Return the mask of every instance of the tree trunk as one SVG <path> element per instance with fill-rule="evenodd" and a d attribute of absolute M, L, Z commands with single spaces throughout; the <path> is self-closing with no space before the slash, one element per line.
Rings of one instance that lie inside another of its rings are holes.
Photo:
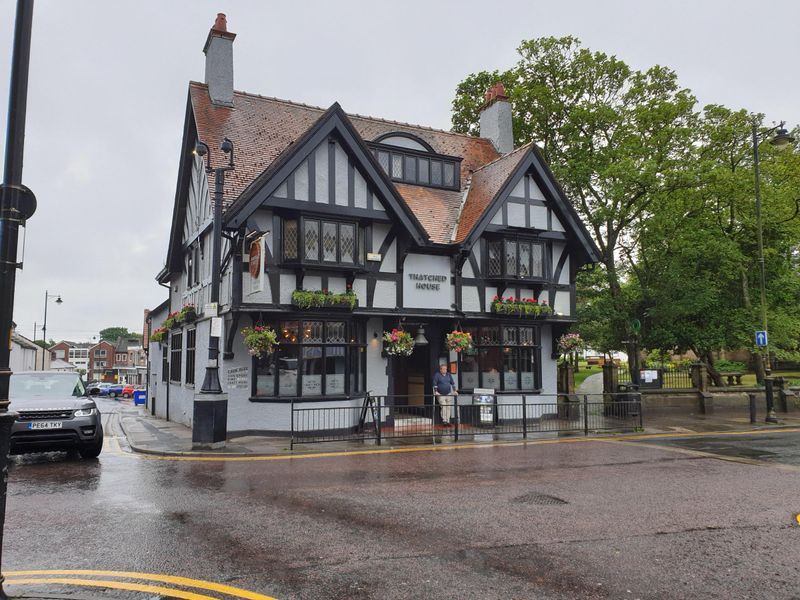
<path fill-rule="evenodd" d="M 708 372 L 715 386 L 720 387 L 723 385 L 722 381 L 722 377 L 720 373 L 714 366 L 714 361 L 712 353 L 709 351 L 702 353 L 702 359 L 705 363 L 707 367 Z"/>
<path fill-rule="evenodd" d="M 765 366 L 762 353 L 760 352 L 754 352 L 756 353 L 751 353 L 753 357 L 757 383 L 763 386 L 766 376 Z"/>

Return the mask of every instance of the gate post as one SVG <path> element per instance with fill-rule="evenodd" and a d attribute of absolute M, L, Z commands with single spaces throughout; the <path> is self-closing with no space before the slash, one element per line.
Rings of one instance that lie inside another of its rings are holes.
<path fill-rule="evenodd" d="M 525 439 L 527 439 L 527 409 L 526 396 L 524 393 L 522 396 L 522 415 L 523 437 Z"/>
<path fill-rule="evenodd" d="M 290 450 L 293 450 L 294 439 L 295 435 L 294 412 L 294 399 L 292 396 L 290 407 L 291 414 L 290 415 Z"/>
<path fill-rule="evenodd" d="M 377 413 L 376 436 L 376 443 L 380 446 L 382 442 L 381 425 L 382 419 L 381 410 L 382 412 L 381 401 L 382 396 L 377 396 Z"/>
<path fill-rule="evenodd" d="M 588 407 L 588 394 L 584 394 L 583 399 L 584 426 L 584 430 L 585 436 L 589 436 L 589 430 Z"/>

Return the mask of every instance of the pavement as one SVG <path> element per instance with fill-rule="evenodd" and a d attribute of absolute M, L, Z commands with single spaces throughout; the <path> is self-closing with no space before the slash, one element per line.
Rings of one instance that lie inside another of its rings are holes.
<path fill-rule="evenodd" d="M 373 441 L 340 441 L 300 445 L 291 450 L 289 436 L 246 436 L 230 438 L 223 449 L 193 451 L 191 429 L 182 424 L 153 417 L 142 407 L 135 407 L 130 401 L 122 400 L 119 404 L 118 417 L 129 446 L 135 452 L 158 455 L 215 456 L 261 456 L 303 454 L 311 452 L 335 452 L 358 451 L 378 448 Z M 658 435 L 676 433 L 684 434 L 733 431 L 757 431 L 767 429 L 800 427 L 800 413 L 778 414 L 779 424 L 770 424 L 763 421 L 765 414 L 761 412 L 759 422 L 751 425 L 747 411 L 735 409 L 718 409 L 711 415 L 675 410 L 647 411 L 644 415 L 644 431 L 639 433 Z M 383 442 L 381 448 L 404 447 L 435 444 L 453 446 L 521 440 L 522 435 L 480 436 L 461 435 L 459 443 L 444 435 L 433 438 L 417 437 Z M 566 436 L 548 432 L 539 436 L 530 435 L 528 439 L 555 439 Z M 618 433 L 592 435 L 592 437 L 605 438 L 620 437 Z"/>

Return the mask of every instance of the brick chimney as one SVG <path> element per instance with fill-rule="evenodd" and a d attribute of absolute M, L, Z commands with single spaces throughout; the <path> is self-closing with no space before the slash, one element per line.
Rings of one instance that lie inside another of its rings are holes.
<path fill-rule="evenodd" d="M 223 106 L 233 106 L 233 60 L 232 45 L 236 35 L 227 31 L 226 14 L 219 13 L 209 33 L 203 50 L 206 56 L 205 73 L 205 82 L 208 86 L 209 96 L 213 104 Z"/>
<path fill-rule="evenodd" d="M 497 151 L 502 154 L 507 154 L 514 149 L 513 140 L 512 117 L 511 105 L 502 83 L 498 82 L 486 91 L 485 102 L 481 109 L 479 122 L 480 136 L 491 140 Z"/>

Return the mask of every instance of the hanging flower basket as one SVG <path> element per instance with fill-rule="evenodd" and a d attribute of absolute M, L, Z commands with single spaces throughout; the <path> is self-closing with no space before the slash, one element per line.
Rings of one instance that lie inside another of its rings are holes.
<path fill-rule="evenodd" d="M 357 296 L 353 290 L 348 288 L 347 292 L 341 293 L 334 293 L 327 290 L 296 290 L 292 292 L 291 303 L 295 306 L 303 310 L 324 308 L 340 308 L 349 310 L 353 310 L 358 304 L 358 300 Z"/>
<path fill-rule="evenodd" d="M 183 306 L 179 313 L 180 323 L 189 323 L 195 321 L 197 317 L 196 309 L 194 304 L 188 304 Z"/>
<path fill-rule="evenodd" d="M 404 330 L 395 328 L 390 331 L 384 331 L 383 336 L 383 351 L 390 356 L 411 356 L 414 346 L 414 340 L 411 334 Z"/>
<path fill-rule="evenodd" d="M 567 333 L 558 338 L 557 345 L 559 351 L 565 362 L 569 355 L 584 348 L 585 344 L 579 334 L 575 333 Z"/>
<path fill-rule="evenodd" d="M 459 353 L 463 352 L 468 353 L 473 349 L 473 341 L 470 333 L 458 330 L 454 330 L 446 335 L 446 345 L 448 349 Z"/>
<path fill-rule="evenodd" d="M 495 296 L 491 304 L 493 313 L 498 314 L 509 315 L 523 317 L 536 317 L 549 315 L 553 312 L 551 307 L 545 302 L 540 303 L 534 298 L 515 298 L 511 296 L 504 298 L 500 296 Z"/>
<path fill-rule="evenodd" d="M 246 327 L 241 330 L 244 339 L 244 343 L 247 347 L 250 354 L 259 358 L 271 354 L 279 343 L 277 334 L 275 330 L 269 327 L 257 325 L 253 327 Z"/>
<path fill-rule="evenodd" d="M 160 343 L 165 340 L 168 334 L 169 329 L 163 326 L 156 329 L 151 333 L 150 337 L 150 341 L 153 342 Z"/>

